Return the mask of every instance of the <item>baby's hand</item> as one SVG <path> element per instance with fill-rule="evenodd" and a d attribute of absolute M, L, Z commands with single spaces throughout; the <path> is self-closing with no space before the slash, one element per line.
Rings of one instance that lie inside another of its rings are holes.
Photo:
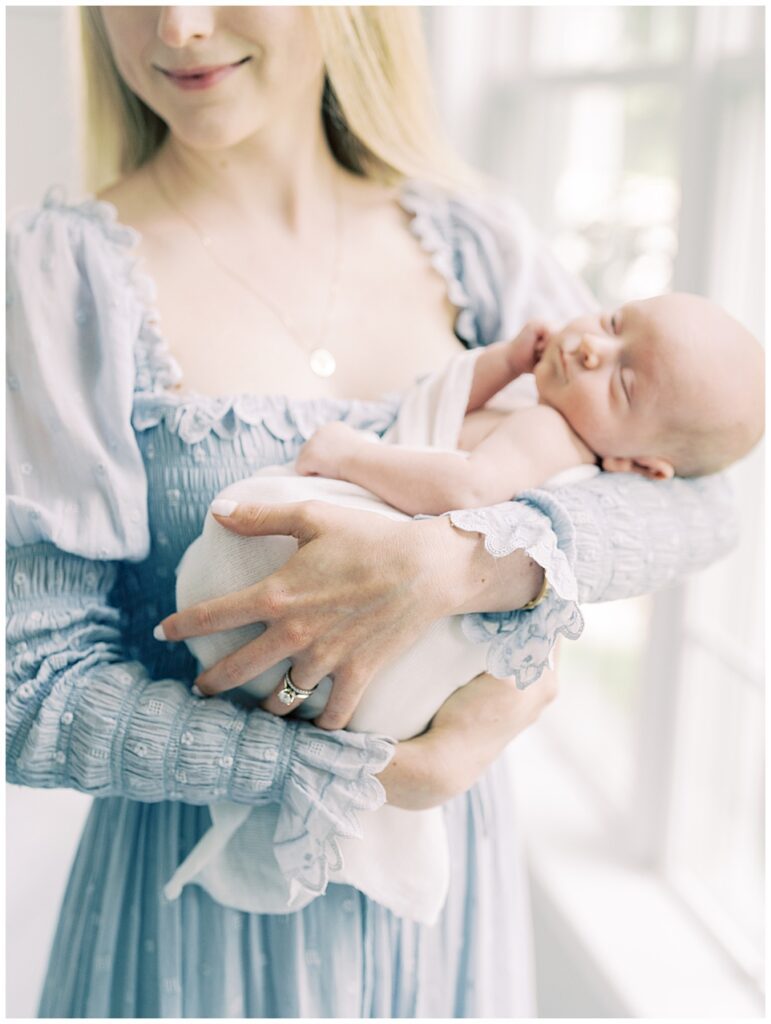
<path fill-rule="evenodd" d="M 356 430 L 340 422 L 333 422 L 320 427 L 300 450 L 295 465 L 296 472 L 301 475 L 316 475 L 341 480 L 343 458 L 362 442 Z"/>
<path fill-rule="evenodd" d="M 549 327 L 541 320 L 533 320 L 527 322 L 520 332 L 509 344 L 509 356 L 512 368 L 512 372 L 515 377 L 525 373 L 532 373 L 542 356 L 550 335 Z"/>

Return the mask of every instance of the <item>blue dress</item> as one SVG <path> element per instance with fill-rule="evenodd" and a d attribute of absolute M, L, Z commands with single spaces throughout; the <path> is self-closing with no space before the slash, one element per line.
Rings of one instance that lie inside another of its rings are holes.
<path fill-rule="evenodd" d="M 189 692 L 197 667 L 185 646 L 155 643 L 151 627 L 174 609 L 174 569 L 185 548 L 198 534 L 210 500 L 224 486 L 266 465 L 287 462 L 317 426 L 335 418 L 382 433 L 392 422 L 397 402 L 303 401 L 247 394 L 216 399 L 170 391 L 180 374 L 159 333 L 148 282 L 134 264 L 135 232 L 116 223 L 114 207 L 92 200 L 70 205 L 52 190 L 41 206 L 14 217 L 8 232 L 8 585 L 7 770 L 10 783 L 75 788 L 95 796 L 67 886 L 39 1010 L 43 1017 L 506 1017 L 534 1015 L 528 905 L 508 769 L 496 763 L 471 791 L 444 805 L 453 858 L 451 890 L 440 920 L 433 928 L 400 919 L 350 886 L 334 885 L 299 913 L 251 915 L 222 907 L 193 885 L 175 902 L 164 901 L 161 887 L 211 824 L 206 804 L 216 799 L 281 804 L 287 786 L 307 796 L 309 836 L 320 841 L 355 824 L 357 809 L 379 807 L 384 794 L 375 777 L 393 749 L 385 737 L 320 732 L 310 725 L 247 710 L 224 698 L 198 700 Z M 558 632 L 577 637 L 582 626 L 577 601 L 629 596 L 665 585 L 722 554 L 735 538 L 731 500 L 721 479 L 653 484 L 640 478 L 601 475 L 597 480 L 553 493 L 533 492 L 514 503 L 453 514 L 460 527 L 481 532 L 496 557 L 523 547 L 544 566 L 553 585 L 550 599 L 534 611 L 466 616 L 468 635 L 489 644 L 489 667 L 499 675 L 516 668 L 524 684 L 536 677 Z M 564 316 L 591 301 L 550 258 L 513 203 L 449 198 L 413 182 L 401 194 L 415 234 L 446 281 L 450 298 L 459 310 L 455 333 L 468 346 L 511 334 L 530 315 Z M 313 796 L 324 791 L 324 814 L 315 814 Z"/>

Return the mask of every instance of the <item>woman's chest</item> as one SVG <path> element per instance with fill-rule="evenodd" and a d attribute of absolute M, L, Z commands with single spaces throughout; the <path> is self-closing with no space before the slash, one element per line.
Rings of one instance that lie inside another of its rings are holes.
<path fill-rule="evenodd" d="M 179 390 L 215 395 L 249 392 L 263 394 L 289 394 L 297 398 L 369 398 L 408 387 L 416 378 L 436 368 L 458 351 L 461 344 L 452 330 L 457 312 L 448 299 L 447 286 L 415 239 L 408 236 L 396 242 L 384 239 L 368 252 L 359 245 L 348 249 L 335 277 L 329 267 L 271 269 L 244 258 L 235 265 L 213 262 L 205 252 L 169 252 L 143 241 L 142 265 L 155 282 L 161 330 L 184 375 Z M 312 368 L 313 354 L 321 348 L 331 353 L 336 370 L 328 377 L 319 377 Z"/>

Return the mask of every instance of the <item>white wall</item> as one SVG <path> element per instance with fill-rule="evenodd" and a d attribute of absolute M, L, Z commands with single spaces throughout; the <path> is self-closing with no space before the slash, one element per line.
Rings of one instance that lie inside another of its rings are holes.
<path fill-rule="evenodd" d="M 82 189 L 74 82 L 69 64 L 72 10 L 64 7 L 6 7 L 7 94 L 6 179 L 6 211 L 39 204 L 50 184 L 61 183 L 72 198 L 79 198 Z M 6 1008 L 7 1017 L 35 1017 L 38 996 L 61 897 L 90 799 L 73 791 L 24 789 L 6 786 L 6 919 L 7 923 Z"/>
<path fill-rule="evenodd" d="M 6 7 L 7 96 L 6 100 L 7 122 L 6 204 L 9 211 L 39 202 L 48 186 L 56 182 L 65 186 L 74 198 L 80 194 L 81 167 L 74 71 L 72 64 L 72 47 L 68 45 L 76 26 L 71 7 Z"/>

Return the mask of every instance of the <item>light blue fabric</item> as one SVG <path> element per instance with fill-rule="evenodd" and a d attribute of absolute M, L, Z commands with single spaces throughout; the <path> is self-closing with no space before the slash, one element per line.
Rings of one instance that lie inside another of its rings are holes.
<path fill-rule="evenodd" d="M 204 804 L 219 797 L 245 803 L 281 802 L 287 784 L 319 797 L 335 828 L 383 799 L 375 775 L 391 756 L 388 738 L 326 733 L 244 709 L 227 699 L 198 700 L 188 691 L 197 669 L 186 647 L 153 642 L 151 626 L 174 609 L 174 566 L 199 531 L 209 500 L 226 485 L 267 465 L 288 461 L 320 422 L 343 418 L 358 428 L 383 432 L 392 422 L 397 402 L 294 402 L 282 397 L 181 398 L 166 390 L 179 376 L 154 323 L 148 281 L 136 273 L 129 251 L 136 234 L 115 223 L 112 207 L 91 201 L 71 206 L 52 193 L 42 207 L 15 218 L 9 226 L 8 437 L 8 778 L 21 785 L 74 787 L 98 795 L 68 885 L 41 1005 L 41 1016 L 515 1016 L 533 1013 L 526 899 L 506 770 L 498 763 L 473 789 L 444 808 L 454 857 L 449 903 L 435 928 L 408 924 L 346 886 L 334 886 L 297 915 L 260 916 L 226 910 L 192 886 L 171 905 L 161 898 L 162 884 L 211 823 Z M 720 555 L 732 539 L 732 518 L 718 483 L 683 482 L 680 489 L 604 476 L 594 483 L 458 516 L 458 525 L 483 531 L 494 554 L 506 553 L 528 531 L 552 572 L 594 600 L 639 592 L 661 583 L 660 559 L 671 579 Z M 403 193 L 415 233 L 448 283 L 448 293 L 460 310 L 456 331 L 469 346 L 512 333 L 526 316 L 566 316 L 588 300 L 542 249 L 512 203 L 448 200 L 417 184 Z M 507 646 L 534 642 L 522 625 L 529 613 L 466 617 L 504 666 Z M 573 599 L 563 609 L 543 604 L 534 657 L 541 657 L 555 630 L 579 614 Z M 636 503 L 642 500 L 652 522 L 637 526 Z"/>

